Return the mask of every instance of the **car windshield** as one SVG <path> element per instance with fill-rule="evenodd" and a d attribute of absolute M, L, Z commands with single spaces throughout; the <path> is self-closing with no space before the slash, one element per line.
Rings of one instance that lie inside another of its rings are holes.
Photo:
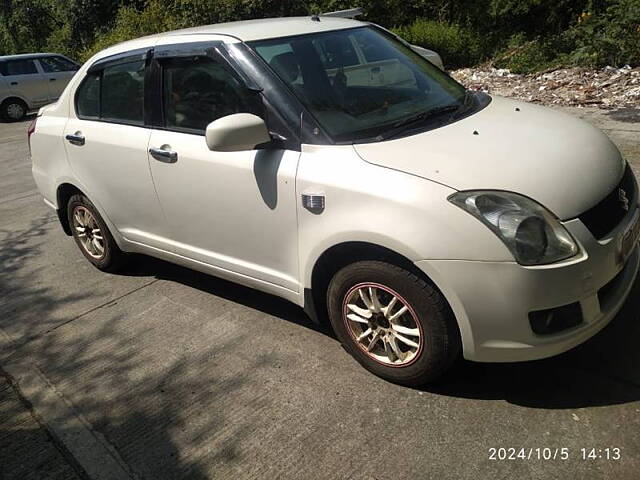
<path fill-rule="evenodd" d="M 353 142 L 387 138 L 418 124 L 443 116 L 447 112 L 449 118 L 463 107 L 467 98 L 465 89 L 442 71 L 394 37 L 376 27 L 359 27 L 355 28 L 253 42 L 249 44 L 270 66 L 314 116 L 323 128 L 338 142 Z"/>

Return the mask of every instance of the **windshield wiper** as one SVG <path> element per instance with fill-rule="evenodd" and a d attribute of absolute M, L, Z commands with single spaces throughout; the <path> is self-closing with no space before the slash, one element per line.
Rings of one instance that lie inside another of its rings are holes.
<path fill-rule="evenodd" d="M 376 138 L 380 141 L 392 138 L 404 132 L 414 125 L 419 123 L 427 119 L 432 118 L 445 113 L 456 112 L 465 104 L 463 103 L 462 105 L 456 104 L 447 105 L 433 108 L 399 121 L 392 125 L 392 129 L 389 131 L 381 134 Z"/>

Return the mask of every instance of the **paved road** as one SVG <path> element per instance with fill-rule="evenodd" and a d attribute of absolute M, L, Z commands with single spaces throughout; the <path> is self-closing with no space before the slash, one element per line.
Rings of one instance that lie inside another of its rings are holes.
<path fill-rule="evenodd" d="M 315 329 L 298 308 L 279 299 L 156 260 L 142 257 L 124 274 L 108 275 L 93 269 L 59 227 L 55 217 L 42 202 L 31 179 L 25 137 L 26 123 L 0 125 L 0 363 L 18 382 L 25 397 L 93 477 L 157 479 L 200 478 L 390 479 L 413 478 L 636 478 L 640 469 L 640 284 L 636 285 L 626 306 L 612 324 L 586 345 L 555 359 L 524 364 L 493 365 L 462 363 L 447 383 L 421 391 L 391 385 L 367 373 L 350 358 L 328 332 Z M 640 167 L 640 125 L 637 110 L 609 114 L 580 109 L 579 113 L 607 130 L 636 167 Z M 492 461 L 487 457 L 490 447 L 569 448 L 570 459 Z M 620 447 L 622 460 L 580 460 L 580 448 Z"/>

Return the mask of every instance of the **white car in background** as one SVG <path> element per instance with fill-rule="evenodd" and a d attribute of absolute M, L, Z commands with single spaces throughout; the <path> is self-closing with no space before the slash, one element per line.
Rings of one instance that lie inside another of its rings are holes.
<path fill-rule="evenodd" d="M 435 380 L 460 356 L 482 362 L 522 361 L 546 357 L 566 351 L 593 336 L 615 316 L 629 293 L 638 269 L 638 192 L 634 175 L 614 144 L 599 130 L 571 116 L 534 105 L 468 91 L 408 45 L 376 25 L 343 18 L 307 17 L 238 22 L 181 30 L 130 41 L 98 53 L 83 66 L 55 105 L 44 107 L 30 129 L 33 175 L 46 203 L 57 211 L 65 233 L 72 235 L 85 257 L 99 269 L 112 272 L 124 264 L 128 252 L 144 253 L 281 296 L 305 308 L 313 319 L 328 318 L 345 349 L 371 372 L 397 383 L 416 385 Z"/>
<path fill-rule="evenodd" d="M 37 53 L 6 56 L 0 56 L 0 117 L 6 120 L 20 121 L 29 111 L 34 110 L 46 104 L 56 101 L 76 71 L 80 68 L 78 64 L 62 55 L 49 53 Z"/>

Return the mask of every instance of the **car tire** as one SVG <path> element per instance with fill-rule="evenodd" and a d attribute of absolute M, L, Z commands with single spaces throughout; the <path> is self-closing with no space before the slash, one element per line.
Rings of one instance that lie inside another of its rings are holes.
<path fill-rule="evenodd" d="M 0 116 L 4 119 L 8 121 L 19 121 L 23 119 L 28 112 L 28 107 L 22 100 L 13 98 L 15 99 L 9 99 L 4 101 L 0 107 Z"/>
<path fill-rule="evenodd" d="M 107 272 L 114 272 L 122 268 L 126 262 L 126 254 L 120 250 L 106 224 L 95 207 L 86 196 L 78 194 L 71 197 L 67 205 L 67 215 L 69 224 L 74 240 L 85 257 L 99 270 Z"/>
<path fill-rule="evenodd" d="M 443 295 L 432 285 L 413 273 L 394 265 L 379 261 L 360 261 L 344 267 L 335 274 L 330 283 L 327 294 L 327 306 L 332 327 L 343 346 L 364 368 L 389 381 L 407 386 L 418 387 L 434 381 L 443 375 L 460 356 L 461 344 L 457 323 Z"/>

